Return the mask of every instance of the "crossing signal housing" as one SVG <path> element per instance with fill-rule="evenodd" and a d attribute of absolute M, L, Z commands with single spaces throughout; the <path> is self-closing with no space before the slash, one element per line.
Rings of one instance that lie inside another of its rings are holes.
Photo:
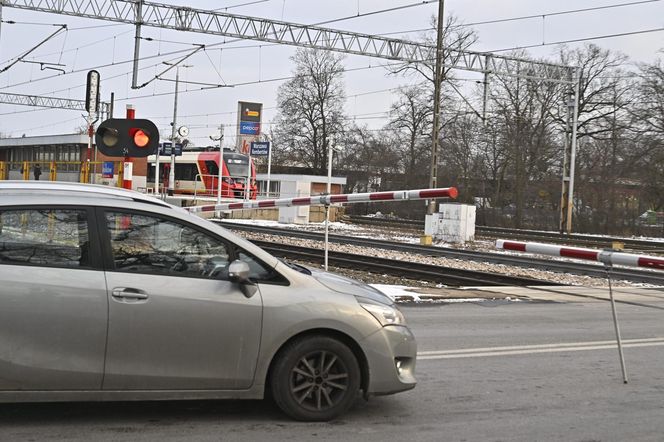
<path fill-rule="evenodd" d="M 104 155 L 114 157 L 146 157 L 150 155 L 155 154 L 159 144 L 159 132 L 156 126 L 152 121 L 145 119 L 108 119 L 101 123 L 96 132 L 95 137 L 96 146 Z"/>

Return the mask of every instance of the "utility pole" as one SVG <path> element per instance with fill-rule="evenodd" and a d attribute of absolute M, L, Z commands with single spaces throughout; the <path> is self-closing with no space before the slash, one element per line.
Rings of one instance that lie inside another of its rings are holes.
<path fill-rule="evenodd" d="M 220 135 L 218 141 L 219 141 L 219 147 L 220 151 L 219 155 L 218 174 L 217 201 L 217 205 L 221 203 L 222 187 L 223 178 L 224 162 L 224 156 L 223 145 L 225 125 L 220 123 L 219 129 Z M 214 141 L 218 140 L 217 139 L 211 136 L 209 137 Z"/>
<path fill-rule="evenodd" d="M 179 67 L 188 68 L 193 66 L 191 65 L 176 65 L 176 75 L 175 88 L 174 105 L 172 126 L 171 139 L 172 144 L 169 179 L 167 194 L 170 196 L 174 196 L 175 168 L 175 149 L 177 129 L 177 107 L 178 101 L 179 79 Z M 167 65 L 172 65 L 172 63 L 166 62 L 162 62 Z"/>
<path fill-rule="evenodd" d="M 574 69 L 571 74 L 573 85 L 572 89 L 565 104 L 567 108 L 567 116 L 565 136 L 565 149 L 563 159 L 563 170 L 561 200 L 560 233 L 572 234 L 572 223 L 574 204 L 574 187 L 577 140 L 580 85 L 580 70 Z"/>
<path fill-rule="evenodd" d="M 440 129 L 440 101 L 443 76 L 442 68 L 443 62 L 443 34 L 444 12 L 444 0 L 439 0 L 439 7 L 437 23 L 437 35 L 436 58 L 434 82 L 434 100 L 433 121 L 431 162 L 430 177 L 430 188 L 437 188 L 437 182 L 438 150 L 439 145 Z M 428 202 L 427 214 L 433 214 L 436 210 L 436 203 L 433 199 Z"/>
<path fill-rule="evenodd" d="M 1 34 L 2 18 L 2 2 L 0 2 L 0 36 L 1 38 Z"/>
<path fill-rule="evenodd" d="M 140 46 L 141 34 L 142 16 L 143 0 L 137 0 L 135 3 L 135 13 L 136 21 L 135 32 L 133 68 L 132 79 L 132 89 L 138 89 L 138 70 Z"/>

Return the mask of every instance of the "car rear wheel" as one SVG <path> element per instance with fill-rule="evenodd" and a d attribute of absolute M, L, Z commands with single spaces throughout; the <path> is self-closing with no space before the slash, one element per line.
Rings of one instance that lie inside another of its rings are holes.
<path fill-rule="evenodd" d="M 335 418 L 347 410 L 358 397 L 361 378 L 359 366 L 355 355 L 345 344 L 333 338 L 322 336 L 316 336 L 299 339 L 291 343 L 281 351 L 275 364 L 271 380 L 271 389 L 274 400 L 285 413 L 297 420 L 310 421 L 325 421 Z"/>

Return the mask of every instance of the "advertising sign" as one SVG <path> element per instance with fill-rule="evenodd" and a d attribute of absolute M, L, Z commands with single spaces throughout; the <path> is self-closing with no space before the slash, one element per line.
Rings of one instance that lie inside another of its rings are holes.
<path fill-rule="evenodd" d="M 102 177 L 105 178 L 113 178 L 114 176 L 114 162 L 108 161 L 107 162 L 103 162 L 102 167 Z"/>
<path fill-rule="evenodd" d="M 270 142 L 252 142 L 251 145 L 251 155 L 254 156 L 268 156 L 269 154 L 270 146 Z"/>
<path fill-rule="evenodd" d="M 251 143 L 258 141 L 261 133 L 262 107 L 262 103 L 256 103 L 239 101 L 238 104 L 237 142 L 236 150 L 244 154 L 250 154 Z"/>
<path fill-rule="evenodd" d="M 240 121 L 252 122 L 261 123 L 262 103 L 239 102 L 239 107 Z"/>
<path fill-rule="evenodd" d="M 259 135 L 260 133 L 260 123 L 252 122 L 241 122 L 240 125 L 240 134 L 243 135 Z"/>

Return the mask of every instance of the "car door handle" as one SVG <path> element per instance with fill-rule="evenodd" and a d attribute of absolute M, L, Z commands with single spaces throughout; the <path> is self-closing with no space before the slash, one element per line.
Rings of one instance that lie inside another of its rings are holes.
<path fill-rule="evenodd" d="M 141 290 L 132 288 L 116 288 L 112 290 L 112 297 L 119 300 L 126 302 L 133 301 L 148 300 L 148 294 Z"/>

